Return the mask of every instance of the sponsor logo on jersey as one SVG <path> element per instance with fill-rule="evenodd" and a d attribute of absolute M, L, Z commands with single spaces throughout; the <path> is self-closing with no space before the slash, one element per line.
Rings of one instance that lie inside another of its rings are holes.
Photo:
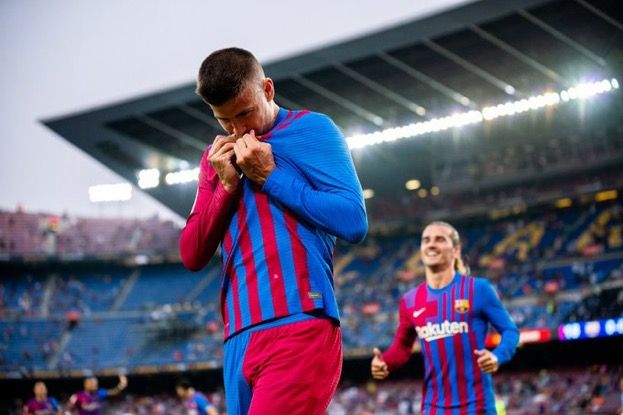
<path fill-rule="evenodd" d="M 458 313 L 463 314 L 467 313 L 470 309 L 470 303 L 468 299 L 456 299 L 454 303 L 454 310 Z"/>
<path fill-rule="evenodd" d="M 441 323 L 428 323 L 424 326 L 416 326 L 417 335 L 420 339 L 428 341 L 428 342 L 459 334 L 469 333 L 469 326 L 467 322 L 451 322 L 446 320 Z"/>

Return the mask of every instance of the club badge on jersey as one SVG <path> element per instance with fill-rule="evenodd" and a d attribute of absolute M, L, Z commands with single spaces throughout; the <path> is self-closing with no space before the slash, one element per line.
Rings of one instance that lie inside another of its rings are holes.
<path fill-rule="evenodd" d="M 462 314 L 463 314 L 467 313 L 470 309 L 470 304 L 468 299 L 456 299 L 454 303 L 454 309 L 457 313 Z"/>

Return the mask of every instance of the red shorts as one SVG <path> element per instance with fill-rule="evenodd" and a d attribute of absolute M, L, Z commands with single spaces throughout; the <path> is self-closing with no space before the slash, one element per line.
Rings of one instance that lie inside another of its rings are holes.
<path fill-rule="evenodd" d="M 224 378 L 228 414 L 320 415 L 324 414 L 337 387 L 341 373 L 342 363 L 342 344 L 340 327 L 334 320 L 323 318 L 310 319 L 259 330 L 242 332 L 229 339 L 225 344 Z"/>

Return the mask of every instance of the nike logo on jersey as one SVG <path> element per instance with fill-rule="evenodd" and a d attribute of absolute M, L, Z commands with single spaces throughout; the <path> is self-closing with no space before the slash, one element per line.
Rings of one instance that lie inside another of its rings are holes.
<path fill-rule="evenodd" d="M 469 327 L 467 322 L 451 322 L 446 320 L 443 322 L 434 324 L 429 322 L 424 326 L 420 326 L 416 327 L 416 331 L 419 338 L 428 342 L 451 336 L 458 334 L 469 333 Z"/>
<path fill-rule="evenodd" d="M 413 317 L 416 318 L 420 316 L 425 310 L 425 308 L 420 308 L 422 309 L 416 310 L 413 312 Z"/>

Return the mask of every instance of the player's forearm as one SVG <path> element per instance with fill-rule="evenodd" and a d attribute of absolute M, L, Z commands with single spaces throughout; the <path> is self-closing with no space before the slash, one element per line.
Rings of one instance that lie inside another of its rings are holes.
<path fill-rule="evenodd" d="M 356 190 L 336 189 L 332 191 L 322 191 L 316 190 L 293 175 L 282 169 L 275 169 L 271 174 L 262 189 L 271 197 L 279 201 L 296 214 L 300 218 L 317 226 L 330 234 L 352 243 L 360 242 L 365 236 L 368 228 L 366 212 L 363 202 Z"/>
<path fill-rule="evenodd" d="M 118 385 L 113 388 L 106 391 L 108 397 L 109 396 L 116 396 L 123 392 L 127 386 L 127 380 L 121 380 L 118 384 Z"/>
<path fill-rule="evenodd" d="M 180 237 L 180 255 L 183 263 L 190 271 L 199 271 L 207 264 L 214 254 L 226 231 L 231 214 L 232 206 L 236 198 L 236 194 L 230 194 L 221 186 L 217 186 L 213 194 L 207 195 L 198 195 L 194 210 L 189 217 Z"/>
<path fill-rule="evenodd" d="M 386 363 L 390 372 L 403 366 L 407 363 L 412 353 L 413 342 L 411 340 L 410 344 L 403 339 L 397 339 L 383 354 L 383 359 Z"/>
<path fill-rule="evenodd" d="M 516 350 L 519 340 L 519 331 L 517 327 L 511 322 L 512 326 L 502 331 L 501 332 L 501 340 L 499 345 L 493 351 L 497 358 L 500 365 L 510 361 Z"/>
<path fill-rule="evenodd" d="M 389 367 L 387 368 L 391 371 L 403 366 L 407 363 L 411 356 L 415 339 L 415 332 L 410 322 L 405 319 L 402 303 L 400 313 L 401 321 L 398 327 L 393 343 L 383 354 L 383 359 Z"/>

